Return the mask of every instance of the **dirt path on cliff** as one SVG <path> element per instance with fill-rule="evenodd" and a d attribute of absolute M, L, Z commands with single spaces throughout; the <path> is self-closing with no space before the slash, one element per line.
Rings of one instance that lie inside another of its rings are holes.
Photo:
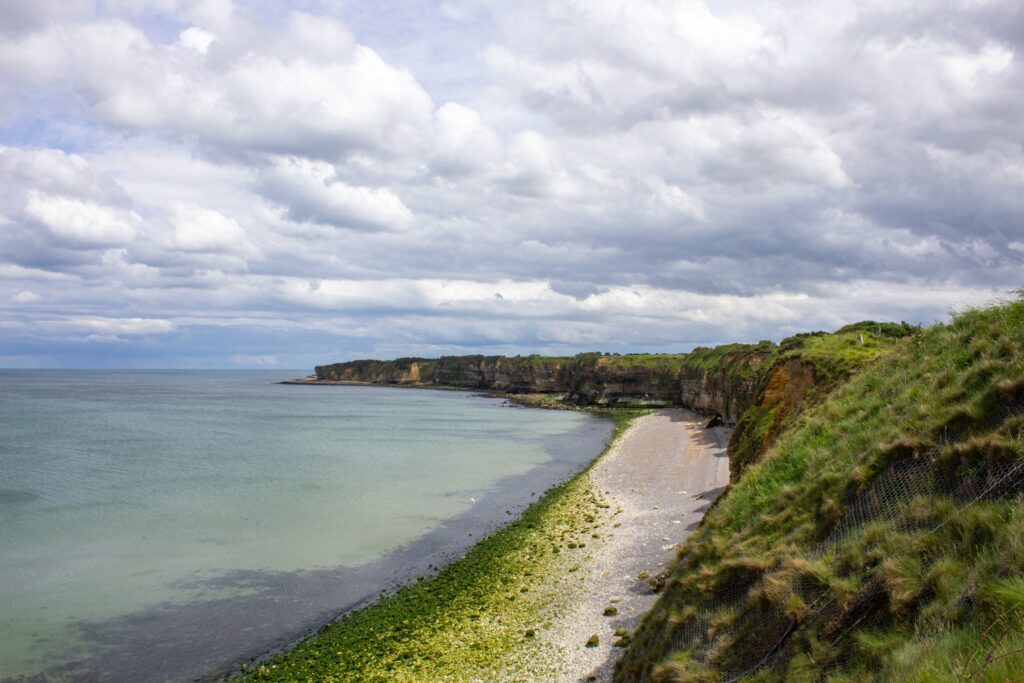
<path fill-rule="evenodd" d="M 723 427 L 704 429 L 698 415 L 674 408 L 639 418 L 613 449 L 595 466 L 590 475 L 596 491 L 600 491 L 614 515 L 591 559 L 580 570 L 580 589 L 571 606 L 542 636 L 565 653 L 563 681 L 608 681 L 621 649 L 613 647 L 617 627 L 631 633 L 658 597 L 641 576 L 654 576 L 671 566 L 680 544 L 692 533 L 710 504 L 728 485 L 729 470 L 726 452 L 729 430 Z M 586 641 L 595 633 L 600 641 L 597 647 L 586 647 Z M 613 606 L 617 614 L 605 616 L 605 609 Z"/>

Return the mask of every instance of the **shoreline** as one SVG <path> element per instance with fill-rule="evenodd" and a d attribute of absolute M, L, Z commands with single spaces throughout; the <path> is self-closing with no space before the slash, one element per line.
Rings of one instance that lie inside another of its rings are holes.
<path fill-rule="evenodd" d="M 484 399 L 468 394 L 422 396 L 394 395 L 382 400 L 397 407 L 395 415 L 405 414 L 401 406 L 427 401 L 440 418 L 453 403 L 481 405 L 496 424 L 540 424 L 539 431 L 504 430 L 506 447 L 512 455 L 521 448 L 541 449 L 523 472 L 518 466 L 505 476 L 490 476 L 491 483 L 472 492 L 451 485 L 449 495 L 462 500 L 455 516 L 433 520 L 426 532 L 394 547 L 365 564 L 342 566 L 333 562 L 279 570 L 258 568 L 220 569 L 186 576 L 180 585 L 188 598 L 174 603 L 140 601 L 137 607 L 77 623 L 87 645 L 76 651 L 53 648 L 53 657 L 42 658 L 31 674 L 16 671 L 11 675 L 42 675 L 55 679 L 82 679 L 104 672 L 102 678 L 127 681 L 216 680 L 238 673 L 241 664 L 280 652 L 341 615 L 368 604 L 421 576 L 428 576 L 467 552 L 482 537 L 507 524 L 543 492 L 573 476 L 603 450 L 612 430 L 611 422 L 584 415 L 535 417 L 505 412 L 505 400 Z M 278 387 L 271 393 L 283 401 L 301 398 L 305 405 L 321 405 L 321 394 Z M 364 390 L 338 390 L 338 394 L 363 395 Z M 264 381 L 249 382 L 262 396 Z M 349 520 L 336 518 L 328 524 L 343 525 Z M 449 429 L 462 431 L 457 421 Z M 319 543 L 317 535 L 306 542 Z"/>
<path fill-rule="evenodd" d="M 535 632 L 543 621 L 540 617 L 564 596 L 545 576 L 571 574 L 577 561 L 568 550 L 584 548 L 582 543 L 560 543 L 554 540 L 606 512 L 608 508 L 589 487 L 587 475 L 640 414 L 636 411 L 601 411 L 615 421 L 606 448 L 568 478 L 544 492 L 517 517 L 490 533 L 428 578 L 398 587 L 394 592 L 323 625 L 319 630 L 279 653 L 270 653 L 243 667 L 240 680 L 328 680 L 341 681 L 504 680 L 521 670 L 524 663 L 533 661 L 534 681 L 548 678 L 553 666 L 537 658 Z"/>
<path fill-rule="evenodd" d="M 455 680 L 590 680 L 581 671 L 603 661 L 597 672 L 604 680 L 618 651 L 611 651 L 611 632 L 599 634 L 600 646 L 589 649 L 579 627 L 581 608 L 595 631 L 612 623 L 631 632 L 655 595 L 642 587 L 637 596 L 624 595 L 620 585 L 637 583 L 635 577 L 617 576 L 615 603 L 622 603 L 623 616 L 610 620 L 593 610 L 592 585 L 602 581 L 595 568 L 605 566 L 609 554 L 633 553 L 638 549 L 615 538 L 638 538 L 631 527 L 618 534 L 620 513 L 637 505 L 622 498 L 627 492 L 607 488 L 606 464 L 621 461 L 621 445 L 639 422 L 667 414 L 684 415 L 683 410 L 583 409 L 612 416 L 616 424 L 606 448 L 565 482 L 548 490 L 516 519 L 492 532 L 437 573 L 323 626 L 318 632 L 282 652 L 256 662 L 243 680 Z M 674 557 L 678 542 L 636 559 L 644 563 L 668 565 Z M 695 430 L 700 423 L 695 414 L 685 413 Z M 662 457 L 672 461 L 676 454 L 661 448 Z M 601 594 L 602 608 L 614 596 Z M 529 407 L 549 407 L 528 402 Z M 522 405 L 511 396 L 501 396 Z"/>
<path fill-rule="evenodd" d="M 580 404 L 568 403 L 562 400 L 564 394 L 560 392 L 523 392 L 501 391 L 486 388 L 418 383 L 387 383 L 344 380 L 321 380 L 310 377 L 275 382 L 281 385 L 306 386 L 347 386 L 446 391 L 451 392 L 468 392 L 487 397 L 502 398 L 521 407 L 555 410 L 573 410 L 601 414 L 609 410 L 619 409 L 630 410 L 653 410 L 675 408 L 691 410 L 671 401 L 659 400 L 637 400 L 609 403 L 596 403 Z"/>

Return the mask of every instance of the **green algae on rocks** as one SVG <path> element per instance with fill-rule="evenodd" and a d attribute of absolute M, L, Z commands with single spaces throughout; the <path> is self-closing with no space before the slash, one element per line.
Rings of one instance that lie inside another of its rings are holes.
<path fill-rule="evenodd" d="M 573 581 L 571 568 L 587 556 L 586 538 L 609 517 L 608 506 L 590 484 L 589 471 L 643 411 L 606 410 L 616 424 L 608 448 L 585 469 L 547 492 L 517 519 L 481 541 L 458 560 L 430 577 L 406 587 L 366 608 L 347 614 L 287 651 L 246 669 L 242 681 L 364 682 L 369 681 L 455 681 L 498 680 L 511 675 L 517 680 L 540 680 L 556 674 L 562 653 L 539 637 L 566 604 L 567 586 Z"/>

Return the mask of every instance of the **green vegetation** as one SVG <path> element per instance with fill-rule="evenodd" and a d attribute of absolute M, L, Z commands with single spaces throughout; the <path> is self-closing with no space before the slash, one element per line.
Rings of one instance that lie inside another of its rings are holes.
<path fill-rule="evenodd" d="M 604 356 L 609 366 L 625 368 L 643 368 L 676 369 L 682 366 L 689 354 L 625 354 L 617 355 Z"/>
<path fill-rule="evenodd" d="M 1020 460 L 1024 425 L 1024 299 L 959 314 L 951 323 L 919 331 L 904 325 L 860 324 L 831 335 L 808 335 L 779 350 L 836 370 L 863 368 L 812 411 L 803 414 L 714 506 L 685 547 L 658 603 L 638 630 L 617 669 L 617 680 L 716 681 L 727 673 L 745 672 L 744 681 L 1016 681 L 1024 669 L 1024 508 L 1018 489 L 1001 490 L 965 508 L 965 502 L 999 482 L 996 474 Z M 891 490 L 871 488 L 894 467 L 909 468 L 930 452 L 939 458 L 918 475 L 923 483 L 916 493 L 893 484 Z M 860 526 L 849 521 L 851 507 L 866 500 L 880 510 Z M 764 413 L 751 421 L 751 432 L 764 431 L 769 418 Z M 845 522 L 849 533 L 831 536 Z"/>
<path fill-rule="evenodd" d="M 893 349 L 895 341 L 912 335 L 917 329 L 905 324 L 883 323 L 867 321 L 843 327 L 831 334 L 817 333 L 793 337 L 783 341 L 779 348 L 782 358 L 799 358 L 813 364 L 817 373 L 828 381 L 838 380 Z"/>
<path fill-rule="evenodd" d="M 777 419 L 778 405 L 769 406 L 755 405 L 746 410 L 731 435 L 729 452 L 730 470 L 737 475 L 741 473 L 761 456 L 765 448 L 770 445 L 774 430 L 779 427 Z"/>
<path fill-rule="evenodd" d="M 722 373 L 733 374 L 741 378 L 748 377 L 754 374 L 765 361 L 771 361 L 778 351 L 778 347 L 770 341 L 762 341 L 755 344 L 729 344 L 717 346 L 712 348 L 704 347 L 698 347 L 686 355 L 685 366 L 692 369 Z"/>
<path fill-rule="evenodd" d="M 453 357 L 418 362 L 421 377 L 434 372 L 433 382 L 467 387 L 504 386 L 521 402 L 550 409 L 666 399 L 737 422 L 729 447 L 733 486 L 716 504 L 682 553 L 674 574 L 636 577 L 663 595 L 636 635 L 616 634 L 614 646 L 626 649 L 618 680 L 712 681 L 740 671 L 750 680 L 1002 680 L 1023 666 L 1024 515 L 1018 498 L 996 497 L 961 510 L 965 490 L 991 478 L 994 468 L 1020 459 L 1022 416 L 992 421 L 1010 398 L 1024 403 L 1024 303 L 1018 301 L 959 315 L 952 323 L 923 330 L 904 324 L 864 321 L 835 331 L 800 334 L 782 341 L 699 348 L 687 354 L 582 354 L 572 357 Z M 558 606 L 558 583 L 574 573 L 587 552 L 588 516 L 601 517 L 600 500 L 579 477 L 556 489 L 519 521 L 478 545 L 461 562 L 373 607 L 350 616 L 260 671 L 281 680 L 450 680 L 546 677 L 559 654 L 545 650 L 543 632 Z M 831 538 L 890 467 L 914 462 L 941 447 L 941 456 L 927 472 L 928 488 L 889 500 L 885 512 Z M 412 360 L 384 373 L 405 382 Z"/>
<path fill-rule="evenodd" d="M 366 608 L 342 617 L 290 650 L 255 667 L 242 680 L 331 682 L 350 681 L 466 681 L 499 679 L 504 672 L 514 671 L 517 679 L 534 680 L 549 677 L 562 656 L 536 638 L 564 606 L 563 584 L 572 580 L 571 570 L 588 552 L 585 540 L 608 514 L 608 507 L 590 486 L 589 467 L 561 485 L 551 489 L 518 519 L 475 545 L 466 555 L 434 576 L 408 586 Z M 612 444 L 642 411 L 605 410 L 615 421 Z"/>
<path fill-rule="evenodd" d="M 778 347 L 769 350 L 765 342 L 761 344 L 758 354 L 739 354 L 738 359 L 762 358 L 737 368 L 736 354 L 726 367 L 731 367 L 738 385 L 745 378 L 756 383 L 759 388 L 738 420 L 729 443 L 730 470 L 733 481 L 738 480 L 747 467 L 758 460 L 798 415 L 821 401 L 831 390 L 875 361 L 898 348 L 904 339 L 915 332 L 916 328 L 903 324 L 866 321 L 844 327 L 834 333 L 817 332 L 798 335 L 783 340 Z M 710 349 L 708 354 L 715 355 L 718 349 Z"/>
<path fill-rule="evenodd" d="M 545 356 L 537 354 L 530 355 L 521 355 L 506 357 L 498 356 L 493 358 L 501 358 L 503 362 L 513 365 L 518 365 L 525 366 L 539 364 L 565 364 L 571 362 L 575 356 Z"/>

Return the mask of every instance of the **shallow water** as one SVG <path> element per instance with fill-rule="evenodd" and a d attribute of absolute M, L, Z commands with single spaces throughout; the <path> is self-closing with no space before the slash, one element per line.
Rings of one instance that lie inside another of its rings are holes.
<path fill-rule="evenodd" d="M 174 372 L 0 371 L 0 678 L 46 674 L 50 679 L 189 680 L 231 671 L 250 657 L 291 641 L 309 629 L 386 588 L 450 559 L 553 483 L 562 480 L 599 452 L 611 429 L 608 422 L 578 413 L 510 408 L 502 400 L 458 392 L 361 387 L 275 385 L 297 372 Z"/>

